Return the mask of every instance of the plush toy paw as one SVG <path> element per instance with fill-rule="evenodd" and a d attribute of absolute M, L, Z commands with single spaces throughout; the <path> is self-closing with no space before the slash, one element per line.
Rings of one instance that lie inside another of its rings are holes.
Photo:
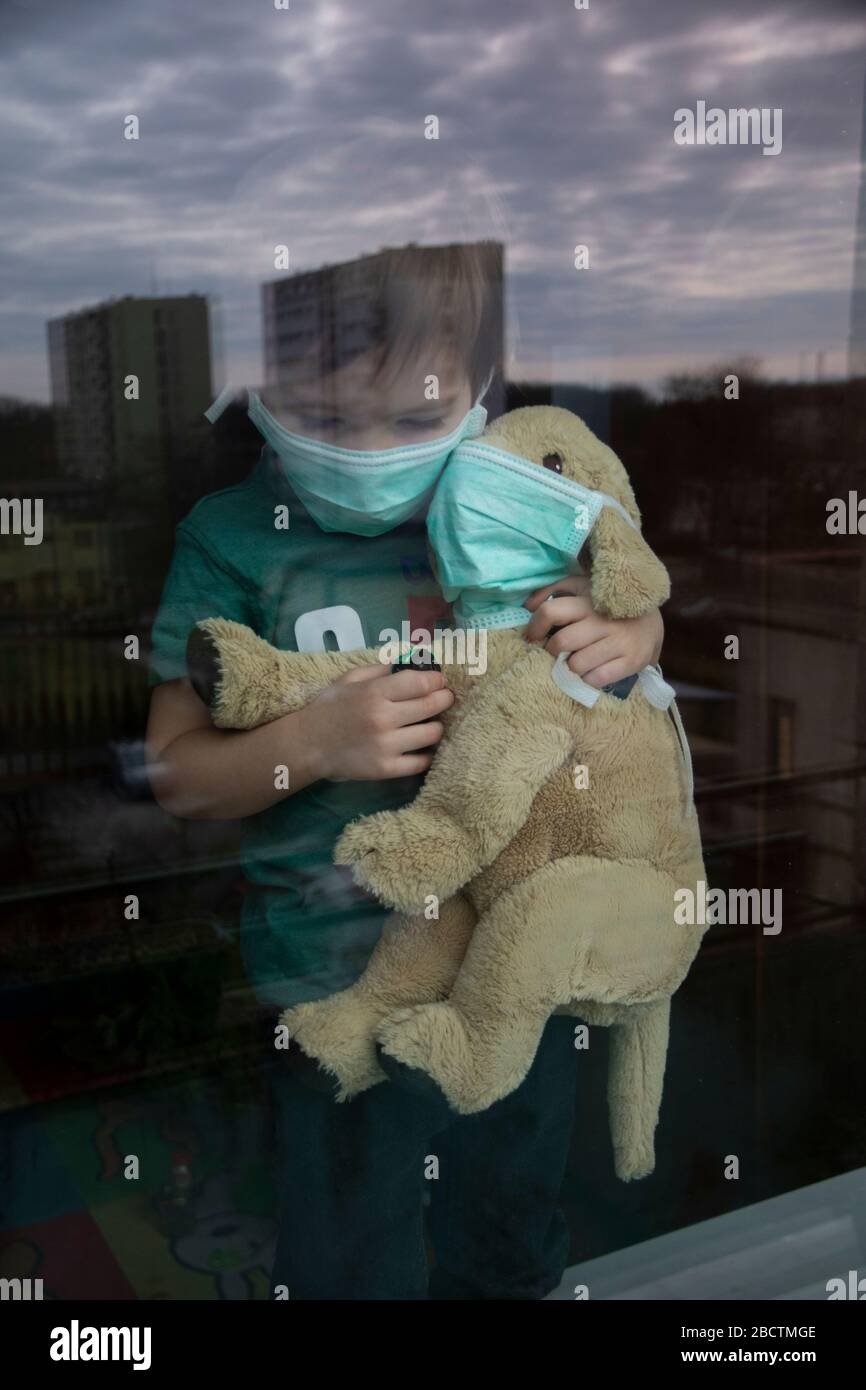
<path fill-rule="evenodd" d="M 437 1082 L 425 1072 L 398 1060 L 386 1052 L 381 1043 L 377 1041 L 376 1048 L 377 1060 L 386 1077 L 402 1090 L 421 1097 L 432 1102 L 441 1102 L 447 1106 L 447 1100 Z"/>
<path fill-rule="evenodd" d="M 333 1100 L 338 1098 L 338 1084 L 335 1078 L 323 1069 L 316 1060 L 305 1052 L 294 1038 L 290 1038 L 287 1047 L 279 1052 L 285 1072 L 306 1089 L 330 1096 Z"/>
<path fill-rule="evenodd" d="M 279 1020 L 286 1028 L 292 1043 L 287 1054 L 292 1069 L 303 1084 L 331 1092 L 337 1101 L 345 1101 L 386 1078 L 376 1059 L 375 1033 L 384 1012 L 352 987 L 324 1000 L 303 1003 L 286 1010 Z"/>
<path fill-rule="evenodd" d="M 468 1114 L 484 1110 L 499 1097 L 494 1076 L 485 1062 L 486 1051 L 471 1034 L 462 1015 L 446 1001 L 399 1009 L 388 1015 L 378 1030 L 381 1065 L 395 1083 L 413 1090 L 423 1089 L 417 1074 L 425 1075 L 455 1112 Z M 398 1063 L 397 1067 L 389 1067 L 389 1058 Z"/>
<path fill-rule="evenodd" d="M 399 812 L 380 812 L 349 825 L 336 843 L 334 858 L 336 863 L 352 865 L 355 881 L 372 891 L 384 904 L 408 914 L 423 913 L 431 895 L 444 900 L 459 891 L 478 870 L 477 851 L 466 834 L 452 820 L 410 807 Z"/>
<path fill-rule="evenodd" d="M 422 1088 L 407 1069 L 427 1075 L 453 1110 L 465 1115 L 480 1112 L 513 1091 L 523 1081 L 532 1064 L 546 1016 L 528 1017 L 483 1016 L 473 1021 L 451 1001 L 413 1005 L 389 1013 L 377 1030 L 380 1064 L 392 1080 L 416 1091 Z"/>

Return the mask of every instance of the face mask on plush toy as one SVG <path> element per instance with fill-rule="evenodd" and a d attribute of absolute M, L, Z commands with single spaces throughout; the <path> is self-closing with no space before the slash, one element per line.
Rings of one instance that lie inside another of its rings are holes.
<path fill-rule="evenodd" d="M 493 628 L 523 626 L 531 616 L 522 605 L 530 593 L 577 569 L 577 558 L 604 506 L 612 507 L 636 530 L 635 523 L 620 502 L 604 492 L 593 490 L 518 456 L 480 442 L 459 445 L 449 461 L 428 512 L 428 533 L 435 556 L 438 580 L 461 628 Z"/>
<path fill-rule="evenodd" d="M 427 517 L 428 535 L 435 557 L 438 582 L 460 628 L 506 628 L 526 625 L 531 614 L 522 605 L 529 594 L 578 569 L 578 556 L 604 508 L 612 508 L 639 536 L 639 529 L 623 505 L 614 496 L 585 486 L 543 466 L 480 441 L 462 443 L 454 452 L 434 495 Z M 639 681 L 648 700 L 662 709 L 670 706 L 674 693 L 656 668 L 647 667 L 637 675 L 604 688 L 624 699 L 635 681 Z M 560 654 L 554 666 L 553 679 L 570 697 L 591 708 L 601 693 L 567 668 L 567 654 Z M 550 455 L 554 467 L 560 462 L 557 455 Z"/>

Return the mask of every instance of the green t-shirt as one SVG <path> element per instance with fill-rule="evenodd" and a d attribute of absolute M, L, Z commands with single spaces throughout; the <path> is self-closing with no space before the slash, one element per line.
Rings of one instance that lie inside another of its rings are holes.
<path fill-rule="evenodd" d="M 321 531 L 292 490 L 268 446 L 246 482 L 202 498 L 177 528 L 175 549 L 152 634 L 150 685 L 186 675 L 185 647 L 190 629 L 201 619 L 218 616 L 241 621 L 277 647 L 288 650 L 352 649 L 379 644 L 386 628 L 400 631 L 402 622 L 429 629 L 448 612 L 428 564 L 424 518 L 414 519 L 376 539 Z M 352 983 L 362 971 L 386 917 L 382 907 L 353 883 L 350 869 L 332 864 L 333 845 L 345 825 L 361 815 L 406 804 L 418 793 L 419 777 L 377 782 L 320 782 L 243 821 L 242 862 L 248 885 L 241 918 L 241 942 L 247 972 L 261 999 L 281 1006 L 325 996 Z M 275 528 L 275 508 L 283 503 L 289 507 L 289 529 Z"/>

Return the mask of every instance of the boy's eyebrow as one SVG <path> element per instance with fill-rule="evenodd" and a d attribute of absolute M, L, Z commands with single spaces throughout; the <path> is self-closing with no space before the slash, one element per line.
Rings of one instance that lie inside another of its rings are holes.
<path fill-rule="evenodd" d="M 289 388 L 274 393 L 280 405 L 302 410 L 329 410 L 335 413 L 341 406 L 331 397 L 295 397 Z M 451 407 L 457 398 L 456 392 L 451 395 L 414 406 L 409 406 L 393 411 L 395 415 L 403 416 L 424 413 L 438 413 Z"/>
<path fill-rule="evenodd" d="M 325 396 L 312 397 L 296 396 L 289 387 L 277 387 L 272 392 L 273 396 L 283 404 L 288 404 L 302 408 L 310 408 L 334 405 L 333 399 Z"/>
<path fill-rule="evenodd" d="M 439 412 L 448 408 L 453 404 L 456 399 L 456 393 L 439 399 L 426 402 L 422 405 L 408 407 L 395 413 L 402 415 L 410 415 L 422 413 Z"/>
<path fill-rule="evenodd" d="M 301 411 L 308 411 L 312 412 L 319 411 L 324 412 L 337 413 L 335 402 L 322 398 L 297 399 L 290 396 L 278 396 L 276 399 L 280 406 Z"/>

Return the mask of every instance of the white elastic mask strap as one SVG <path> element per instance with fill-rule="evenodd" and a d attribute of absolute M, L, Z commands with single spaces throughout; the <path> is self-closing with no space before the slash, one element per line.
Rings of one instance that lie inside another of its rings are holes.
<path fill-rule="evenodd" d="M 686 775 L 686 794 L 687 798 L 686 811 L 687 817 L 694 812 L 694 777 L 692 760 L 689 745 L 676 702 L 673 702 L 670 707 L 683 757 Z"/>
<path fill-rule="evenodd" d="M 475 406 L 480 405 L 493 382 L 495 375 L 495 366 L 490 370 L 485 380 L 478 391 L 474 404 Z"/>
<path fill-rule="evenodd" d="M 601 691 L 591 686 L 577 674 L 571 671 L 567 664 L 569 653 L 560 653 L 555 662 L 552 674 L 553 680 L 562 691 L 580 704 L 587 708 L 592 708 L 600 695 Z"/>
<path fill-rule="evenodd" d="M 692 813 L 694 798 L 694 780 L 692 760 L 689 745 L 675 699 L 675 691 L 663 678 L 659 667 L 647 666 L 639 674 L 638 680 L 644 695 L 650 704 L 661 710 L 670 710 L 681 749 L 686 774 L 687 816 Z"/>
<path fill-rule="evenodd" d="M 638 682 L 644 696 L 652 706 L 661 710 L 669 709 L 673 719 L 684 763 L 686 786 L 686 815 L 692 815 L 694 808 L 694 775 L 690 748 L 675 699 L 675 691 L 662 677 L 660 668 L 647 666 L 638 674 Z M 589 684 L 567 666 L 568 653 L 561 653 L 557 658 L 552 672 L 553 680 L 562 691 L 584 707 L 592 709 L 602 692 Z"/>
<path fill-rule="evenodd" d="M 663 679 L 660 668 L 648 665 L 638 674 L 638 679 L 645 697 L 656 709 L 667 710 L 675 699 L 675 689 Z"/>
<path fill-rule="evenodd" d="M 596 702 L 601 691 L 597 688 L 591 686 L 567 666 L 568 653 L 561 653 L 556 660 L 552 674 L 554 681 L 561 690 L 586 708 L 592 708 Z M 638 674 L 638 681 L 645 698 L 657 709 L 667 710 L 675 698 L 675 692 L 672 686 L 663 680 L 660 670 L 648 665 Z"/>
<path fill-rule="evenodd" d="M 213 425 L 219 419 L 233 399 L 236 393 L 236 388 L 230 384 L 224 387 L 210 406 L 204 413 L 209 422 Z"/>
<path fill-rule="evenodd" d="M 604 505 L 617 511 L 632 529 L 638 529 L 637 525 L 623 505 L 615 498 L 608 494 L 598 491 L 597 495 L 601 497 Z"/>

